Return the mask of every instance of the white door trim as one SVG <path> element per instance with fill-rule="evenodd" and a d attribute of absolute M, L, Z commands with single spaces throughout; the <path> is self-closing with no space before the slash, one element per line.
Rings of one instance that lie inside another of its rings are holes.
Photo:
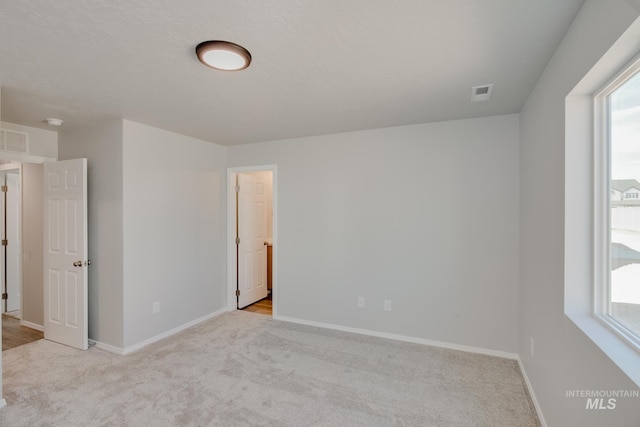
<path fill-rule="evenodd" d="M 20 216 L 17 233 L 22 246 L 23 244 L 23 219 L 22 215 L 23 193 L 23 170 L 22 163 L 12 162 L 13 163 L 1 164 L 0 167 L 0 174 L 13 173 L 18 173 L 18 215 Z M 24 314 L 24 301 L 23 278 L 23 256 L 24 250 L 21 245 L 18 266 L 18 272 L 17 285 L 21 296 L 20 305 L 20 325 L 24 326 L 23 320 Z M 4 259 L 0 259 L 0 274 L 3 274 L 4 267 Z M 4 288 L 4 276 L 0 281 L 0 287 Z M 0 311 L 4 311 L 4 305 L 3 303 Z M 1 300 L 0 304 L 4 302 Z"/>
<path fill-rule="evenodd" d="M 273 211 L 273 236 L 272 271 L 272 316 L 276 318 L 278 305 L 277 276 L 278 243 L 277 220 L 277 196 L 278 192 L 277 181 L 277 165 L 274 164 L 270 165 L 263 165 L 243 167 L 237 167 L 227 168 L 227 257 L 228 261 L 227 272 L 227 311 L 233 311 L 237 310 L 237 301 L 235 293 L 237 285 L 237 258 L 235 241 L 236 233 L 236 205 L 235 190 L 236 174 L 248 172 L 268 171 L 272 171 L 273 187 L 272 199 Z"/>
<path fill-rule="evenodd" d="M 4 185 L 7 185 L 9 190 L 13 189 L 13 185 L 9 183 L 10 176 L 15 177 L 15 193 L 9 191 L 6 194 L 7 205 L 5 210 L 6 214 L 6 234 L 5 238 L 8 239 L 8 246 L 3 247 L 7 254 L 7 263 L 2 270 L 7 269 L 6 277 L 11 280 L 7 281 L 6 286 L 9 297 L 7 300 L 3 300 L 3 305 L 2 310 L 5 311 L 5 304 L 7 307 L 7 312 L 22 310 L 22 254 L 23 250 L 22 231 L 22 183 L 21 168 L 11 171 L 2 171 L 0 175 L 4 175 Z M 13 306 L 14 302 L 17 297 L 16 294 L 20 296 L 18 307 Z M 4 281 L 4 271 L 2 271 L 2 280 Z M 5 217 L 4 213 L 0 216 Z M 12 268 L 16 270 L 11 272 Z"/>

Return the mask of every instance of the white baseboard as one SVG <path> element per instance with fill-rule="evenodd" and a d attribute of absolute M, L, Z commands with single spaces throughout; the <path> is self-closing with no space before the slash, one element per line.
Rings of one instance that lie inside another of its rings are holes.
<path fill-rule="evenodd" d="M 274 319 L 294 323 L 322 328 L 354 333 L 382 338 L 419 344 L 473 353 L 486 355 L 515 360 L 519 360 L 518 354 L 489 349 L 467 346 L 456 344 L 400 335 L 369 330 L 342 326 L 338 325 L 293 318 L 284 316 L 274 315 Z"/>
<path fill-rule="evenodd" d="M 193 320 L 177 327 L 155 336 L 141 342 L 125 348 L 121 348 L 97 341 L 92 340 L 97 348 L 119 355 L 127 355 L 142 348 L 171 336 L 182 331 L 227 312 L 227 307 Z"/>
<path fill-rule="evenodd" d="M 23 326 L 42 332 L 44 332 L 44 327 L 41 325 L 35 324 L 27 321 L 21 320 L 20 323 L 21 326 Z"/>
<path fill-rule="evenodd" d="M 518 363 L 526 385 L 531 398 L 535 408 L 537 414 L 542 427 L 548 427 L 548 424 L 547 424 L 538 401 L 523 364 L 520 358 L 518 356 Z"/>
<path fill-rule="evenodd" d="M 89 341 L 95 343 L 95 347 L 102 350 L 119 355 L 124 355 L 124 349 L 119 347 L 114 346 L 102 342 L 96 341 L 90 339 Z"/>

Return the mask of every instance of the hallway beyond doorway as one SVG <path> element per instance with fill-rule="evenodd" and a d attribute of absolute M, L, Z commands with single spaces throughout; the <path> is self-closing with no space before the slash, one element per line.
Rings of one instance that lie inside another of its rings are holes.
<path fill-rule="evenodd" d="M 2 351 L 8 350 L 38 340 L 45 338 L 43 332 L 20 325 L 20 320 L 8 315 L 4 314 L 2 316 Z"/>
<path fill-rule="evenodd" d="M 272 316 L 272 295 L 270 292 L 267 297 L 252 304 L 242 309 L 242 311 L 252 312 Z"/>

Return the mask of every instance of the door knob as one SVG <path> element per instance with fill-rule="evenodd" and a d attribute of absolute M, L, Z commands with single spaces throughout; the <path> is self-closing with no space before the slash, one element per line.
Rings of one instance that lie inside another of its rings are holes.
<path fill-rule="evenodd" d="M 82 265 L 82 261 L 77 261 L 73 263 L 73 266 L 76 267 L 81 267 Z"/>
<path fill-rule="evenodd" d="M 88 260 L 84 262 L 84 265 L 87 266 L 91 265 L 91 260 Z"/>

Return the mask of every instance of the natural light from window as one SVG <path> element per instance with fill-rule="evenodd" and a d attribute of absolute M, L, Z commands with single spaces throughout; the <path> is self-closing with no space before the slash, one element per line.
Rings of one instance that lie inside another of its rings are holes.
<path fill-rule="evenodd" d="M 605 304 L 605 314 L 623 327 L 636 342 L 640 342 L 640 158 L 640 71 L 633 75 L 609 94 L 609 162 L 610 178 L 609 183 L 610 235 L 609 267 L 610 271 Z"/>

